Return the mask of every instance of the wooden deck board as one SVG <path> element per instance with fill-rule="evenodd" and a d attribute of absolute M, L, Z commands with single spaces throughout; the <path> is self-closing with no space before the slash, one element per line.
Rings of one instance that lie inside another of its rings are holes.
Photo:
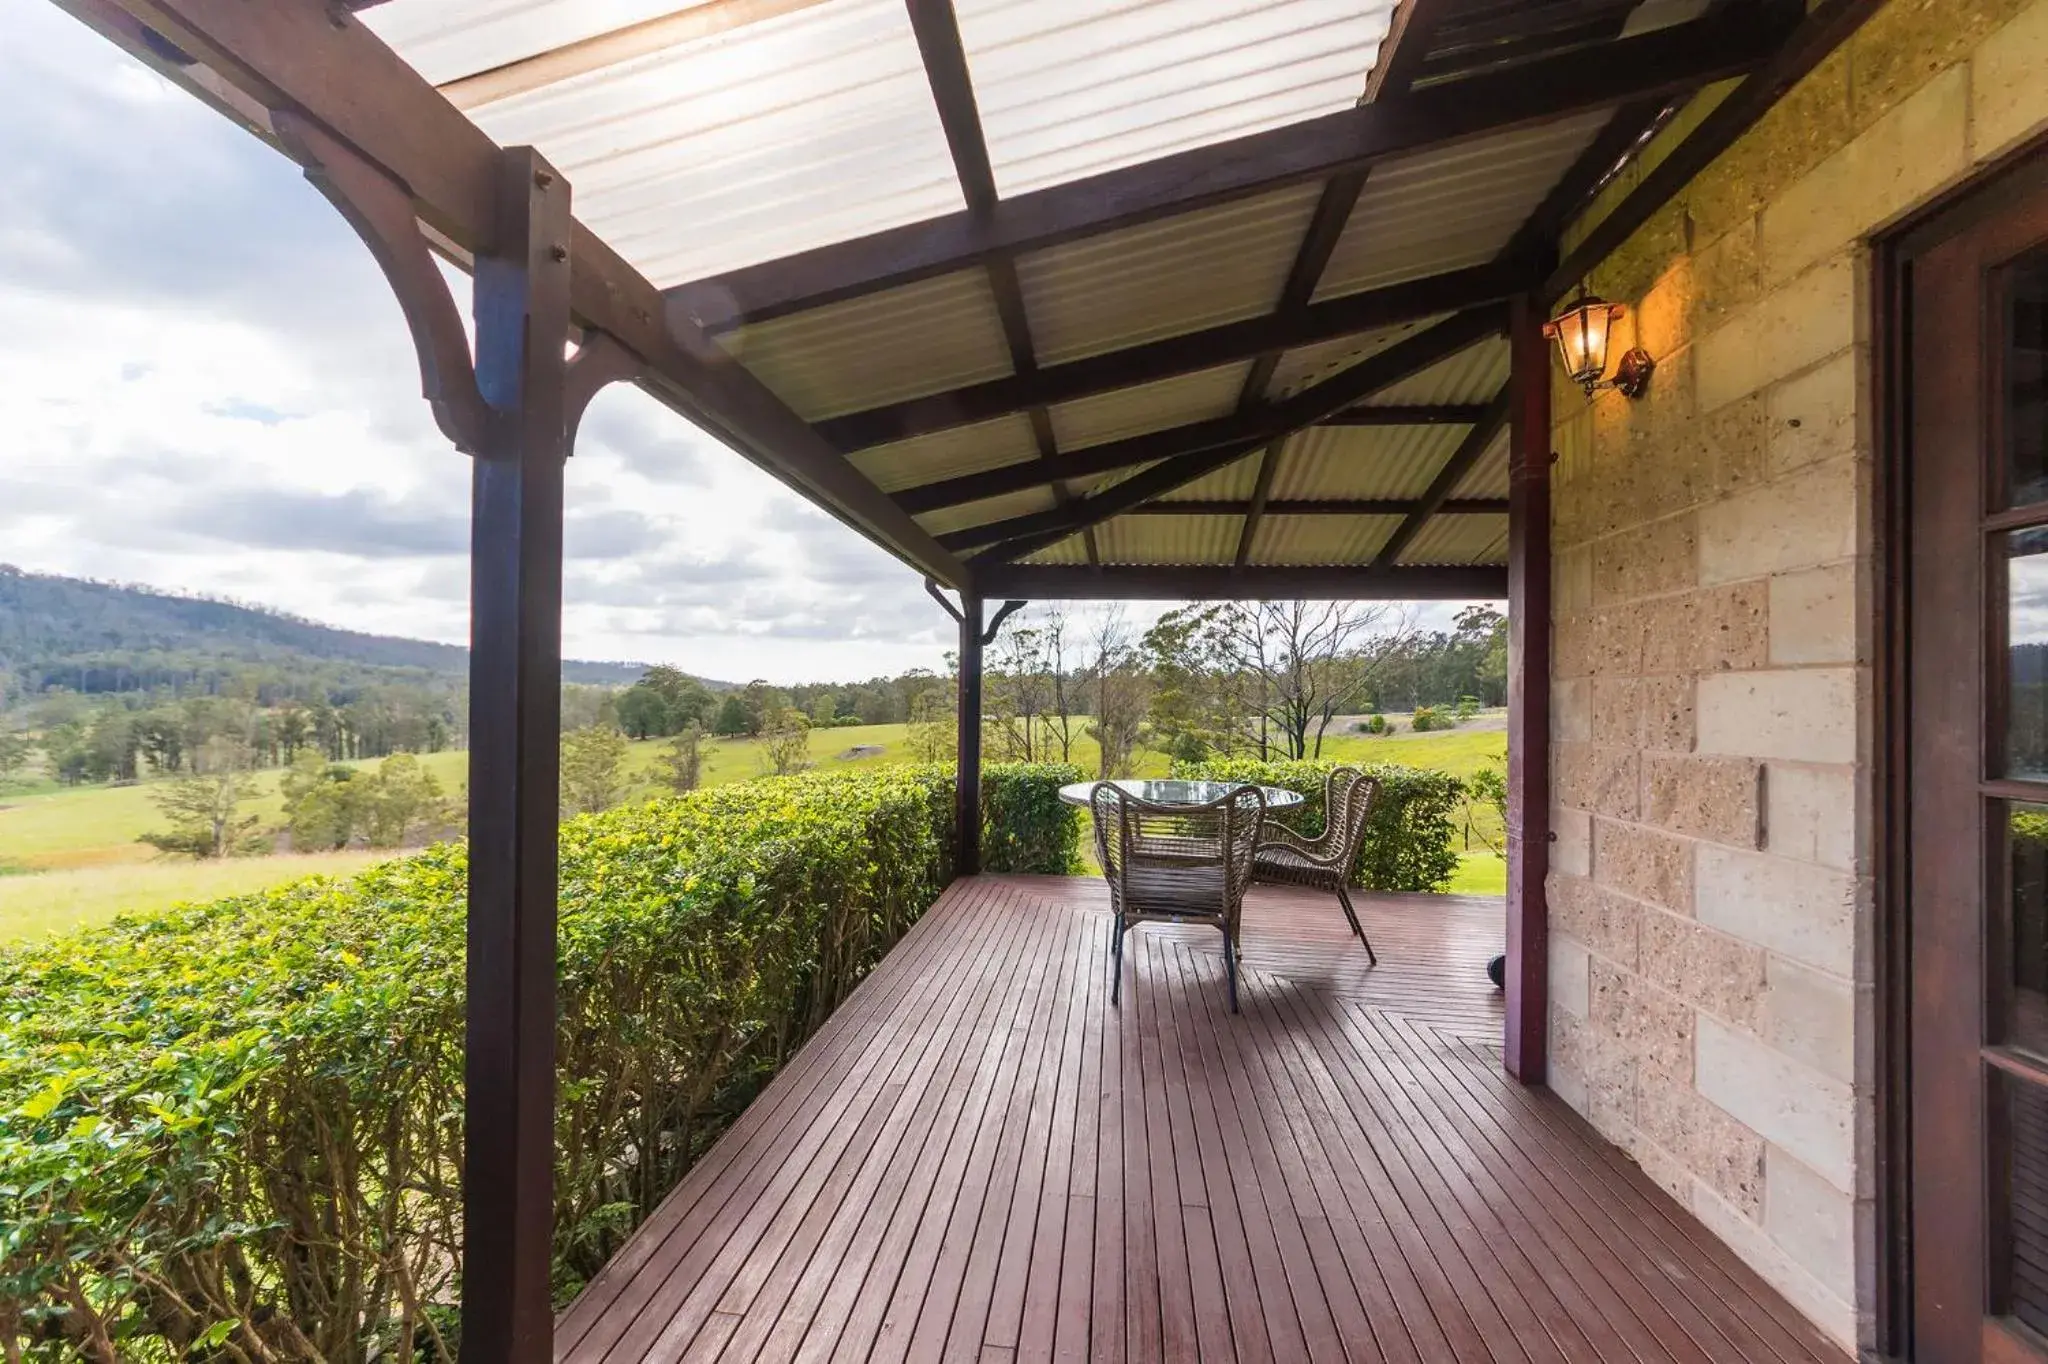
<path fill-rule="evenodd" d="M 1241 1014 L 1229 1013 L 1217 933 L 1147 925 L 1128 942 L 1121 1008 L 1110 1007 L 1107 900 L 1097 880 L 986 876 L 956 884 L 686 1178 L 558 1324 L 557 1359 L 575 1364 L 651 1361 L 1168 1361 L 1702 1364 L 1815 1364 L 1847 1358 L 1553 1095 L 1521 1089 L 1498 1070 L 1502 1004 L 1483 973 L 1503 934 L 1499 901 L 1461 897 L 1360 896 L 1358 912 L 1382 959 L 1370 967 L 1334 903 L 1307 891 L 1257 890 L 1247 911 Z"/>

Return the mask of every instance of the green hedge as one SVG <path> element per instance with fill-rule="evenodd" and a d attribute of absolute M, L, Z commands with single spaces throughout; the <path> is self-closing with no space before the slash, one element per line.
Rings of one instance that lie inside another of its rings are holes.
<path fill-rule="evenodd" d="M 465 851 L 449 844 L 339 882 L 317 879 L 0 954 L 0 1342 L 18 1342 L 29 1360 L 361 1359 L 449 1349 L 459 1261 Z M 762 1084 L 934 899 L 951 874 L 951 772 L 936 766 L 746 782 L 571 821 L 562 827 L 555 1289 L 563 1302 L 598 1268 Z M 994 770 L 988 776 L 1008 866 L 1059 871 L 1072 859 L 1071 819 L 1053 820 L 1060 769 Z"/>
<path fill-rule="evenodd" d="M 1381 795 L 1366 829 L 1352 881 L 1365 889 L 1389 891 L 1440 891 L 1446 888 L 1460 861 L 1453 840 L 1464 783 L 1447 773 L 1377 763 L 1363 768 L 1380 781 Z M 1228 759 L 1174 764 L 1173 776 L 1199 779 L 1252 782 L 1296 791 L 1308 797 L 1304 804 L 1275 816 L 1304 835 L 1315 836 L 1323 827 L 1322 809 L 1325 777 L 1338 763 L 1326 761 Z"/>
<path fill-rule="evenodd" d="M 1069 764 L 1019 764 L 985 765 L 982 770 L 983 834 L 983 866 L 990 872 L 1028 872 L 1066 875 L 1081 870 L 1079 810 L 1058 800 L 1058 787 L 1086 779 L 1081 769 Z"/>

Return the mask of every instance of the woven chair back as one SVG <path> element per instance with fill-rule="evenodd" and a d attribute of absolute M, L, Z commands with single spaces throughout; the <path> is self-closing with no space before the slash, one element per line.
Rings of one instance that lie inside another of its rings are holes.
<path fill-rule="evenodd" d="M 1378 781 L 1357 768 L 1341 767 L 1332 770 L 1326 779 L 1325 800 L 1325 830 L 1336 835 L 1330 846 L 1338 864 L 1347 875 L 1355 860 L 1362 843 L 1364 829 L 1378 798 L 1380 786 Z"/>
<path fill-rule="evenodd" d="M 1231 920 L 1235 916 L 1251 877 L 1253 858 L 1265 812 L 1265 797 L 1257 786 L 1239 786 L 1217 800 L 1200 806 L 1148 802 L 1105 782 L 1091 793 L 1097 854 L 1121 911 L 1127 916 L 1164 916 Z"/>

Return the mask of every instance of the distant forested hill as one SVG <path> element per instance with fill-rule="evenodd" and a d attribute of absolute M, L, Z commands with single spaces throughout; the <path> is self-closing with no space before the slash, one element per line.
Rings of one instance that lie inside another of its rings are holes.
<path fill-rule="evenodd" d="M 327 681 L 368 685 L 394 681 L 459 683 L 467 669 L 468 651 L 458 646 L 338 629 L 279 612 L 210 599 L 174 595 L 142 587 L 30 573 L 0 563 L 0 671 L 10 675 L 17 694 L 61 689 L 90 694 L 171 689 L 218 690 L 224 678 L 251 676 L 266 680 L 315 673 Z M 639 663 L 570 661 L 564 663 L 564 680 L 589 684 L 630 684 L 646 669 Z"/>

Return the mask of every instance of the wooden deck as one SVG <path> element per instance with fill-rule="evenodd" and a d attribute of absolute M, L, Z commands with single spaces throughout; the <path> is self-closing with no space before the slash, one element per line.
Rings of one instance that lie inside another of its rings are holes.
<path fill-rule="evenodd" d="M 1358 905 L 1382 963 L 1369 969 L 1333 901 L 1310 892 L 1259 890 L 1247 912 L 1242 1014 L 1228 1014 L 1217 933 L 1145 927 L 1132 936 L 1121 1010 L 1108 1006 L 1108 913 L 1097 881 L 986 876 L 957 883 L 701 1163 L 559 1323 L 557 1357 L 587 1364 L 636 1360 L 1563 1361 L 1842 1361 L 1845 1357 L 1553 1096 L 1518 1088 L 1498 1068 L 1501 1003 L 1482 970 L 1503 936 L 1498 900 L 1380 896 Z"/>

